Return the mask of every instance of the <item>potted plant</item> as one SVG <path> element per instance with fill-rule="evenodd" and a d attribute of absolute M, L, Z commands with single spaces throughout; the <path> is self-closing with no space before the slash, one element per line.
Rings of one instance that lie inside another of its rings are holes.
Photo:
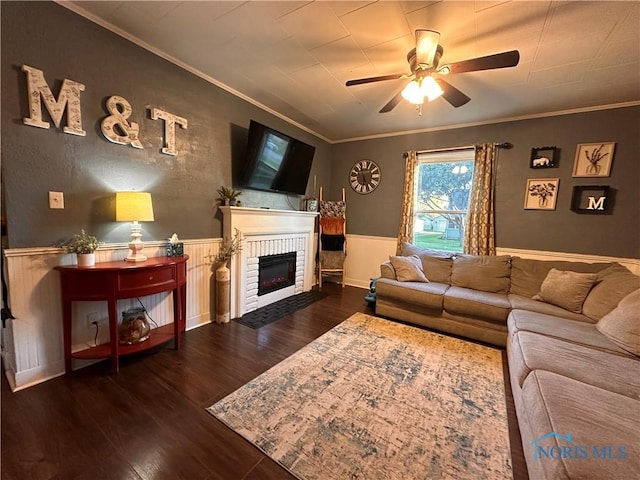
<path fill-rule="evenodd" d="M 237 201 L 237 197 L 243 193 L 230 187 L 221 186 L 217 191 L 219 198 L 216 199 L 223 204 L 227 206 L 231 205 L 235 205 Z"/>
<path fill-rule="evenodd" d="M 225 237 L 221 243 L 217 254 L 204 256 L 209 260 L 209 264 L 216 266 L 216 293 L 215 297 L 216 323 L 228 323 L 230 320 L 230 270 L 228 267 L 228 263 L 232 258 L 242 250 L 242 239 L 237 228 L 234 235 L 231 239 Z"/>
<path fill-rule="evenodd" d="M 75 235 L 68 241 L 62 245 L 62 247 L 66 253 L 75 253 L 77 258 L 77 265 L 81 267 L 92 266 L 95 264 L 95 251 L 102 243 L 94 236 L 87 233 L 82 228 L 80 233 Z"/>

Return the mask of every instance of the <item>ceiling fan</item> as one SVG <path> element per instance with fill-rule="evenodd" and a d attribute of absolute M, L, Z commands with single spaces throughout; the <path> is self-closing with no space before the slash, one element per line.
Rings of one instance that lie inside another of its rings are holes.
<path fill-rule="evenodd" d="M 402 74 L 394 74 L 350 80 L 346 82 L 346 86 L 351 86 L 382 81 L 402 79 L 412 80 L 382 108 L 379 113 L 386 113 L 394 109 L 403 98 L 421 107 L 426 96 L 430 101 L 441 96 L 454 107 L 459 107 L 469 102 L 470 98 L 465 94 L 440 77 L 454 74 L 510 67 L 514 67 L 518 64 L 520 56 L 518 51 L 514 50 L 452 63 L 439 68 L 439 63 L 444 51 L 439 43 L 440 33 L 432 30 L 419 29 L 415 31 L 416 41 L 416 47 L 407 54 L 407 59 L 412 73 Z"/>

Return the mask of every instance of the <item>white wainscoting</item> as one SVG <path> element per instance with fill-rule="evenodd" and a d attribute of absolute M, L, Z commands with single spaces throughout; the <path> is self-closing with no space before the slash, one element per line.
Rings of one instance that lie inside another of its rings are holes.
<path fill-rule="evenodd" d="M 57 264 L 73 264 L 73 256 L 61 253 L 57 248 L 6 249 L 4 261 L 5 275 L 10 291 L 10 307 L 16 319 L 7 321 L 7 326 L 2 331 L 2 347 L 7 378 L 13 390 L 19 390 L 57 376 L 64 374 L 60 289 L 58 275 L 54 268 Z M 185 240 L 185 253 L 189 255 L 187 279 L 187 329 L 191 329 L 211 322 L 211 309 L 213 288 L 211 267 L 207 263 L 206 255 L 217 253 L 220 239 Z M 395 253 L 396 238 L 353 235 L 347 235 L 346 284 L 368 289 L 370 280 L 379 276 L 379 266 Z M 562 260 L 590 262 L 607 262 L 616 261 L 640 275 L 640 259 L 634 259 L 551 252 L 498 248 L 498 253 L 543 260 Z M 88 327 L 86 318 L 88 313 L 96 312 L 101 319 L 107 319 L 106 302 L 74 302 L 74 349 L 81 349 L 94 340 L 95 330 Z M 147 296 L 141 299 L 157 324 L 162 325 L 172 321 L 171 293 Z M 108 245 L 97 250 L 97 261 L 121 260 L 127 256 L 127 247 L 123 245 Z M 164 242 L 146 242 L 145 254 L 149 256 L 164 256 Z M 118 302 L 119 311 L 136 305 L 135 299 Z M 102 326 L 97 342 L 106 341 L 106 327 Z"/>
<path fill-rule="evenodd" d="M 36 384 L 64 373 L 63 341 L 59 277 L 54 266 L 74 264 L 74 255 L 61 253 L 58 248 L 31 248 L 27 249 L 9 249 L 5 251 L 4 266 L 9 292 L 11 310 L 16 319 L 7 321 L 7 326 L 2 332 L 2 346 L 7 378 L 14 391 Z M 187 304 L 186 327 L 190 329 L 211 322 L 212 286 L 211 266 L 207 264 L 207 255 L 216 253 L 221 239 L 184 240 L 185 253 L 190 256 L 187 265 Z M 101 320 L 97 343 L 108 341 L 107 312 L 106 302 L 74 302 L 73 313 L 73 350 L 81 350 L 94 342 L 95 328 L 88 326 L 87 317 L 88 313 L 96 313 Z M 140 298 L 151 317 L 160 326 L 173 321 L 172 293 L 168 292 Z M 124 245 L 107 245 L 96 251 L 96 262 L 122 260 L 127 256 L 128 248 Z M 148 256 L 164 256 L 165 242 L 146 242 L 144 253 Z M 118 301 L 118 312 L 137 305 L 136 298 Z"/>
<path fill-rule="evenodd" d="M 390 255 L 395 255 L 397 239 L 393 238 L 356 235 L 346 234 L 347 250 L 347 256 L 345 260 L 345 284 L 362 288 L 369 288 L 371 278 L 376 278 L 380 276 L 380 264 L 387 262 Z"/>

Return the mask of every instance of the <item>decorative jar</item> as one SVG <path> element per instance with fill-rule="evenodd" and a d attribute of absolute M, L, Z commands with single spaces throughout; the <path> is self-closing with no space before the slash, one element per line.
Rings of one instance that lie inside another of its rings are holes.
<path fill-rule="evenodd" d="M 137 307 L 139 308 L 131 308 L 122 312 L 122 319 L 119 328 L 119 343 L 130 345 L 142 342 L 149 339 L 151 329 L 146 317 L 146 309 Z"/>

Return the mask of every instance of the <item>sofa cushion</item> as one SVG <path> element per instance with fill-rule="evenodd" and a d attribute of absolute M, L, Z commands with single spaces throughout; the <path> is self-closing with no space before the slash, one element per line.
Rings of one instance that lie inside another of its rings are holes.
<path fill-rule="evenodd" d="M 543 282 L 540 291 L 532 298 L 539 300 L 558 306 L 575 313 L 581 313 L 583 304 L 597 277 L 596 273 L 580 273 L 568 271 L 563 271 L 552 268 Z"/>
<path fill-rule="evenodd" d="M 510 293 L 531 297 L 538 293 L 542 284 L 548 273 L 553 268 L 560 270 L 577 272 L 582 273 L 596 273 L 615 264 L 609 263 L 592 263 L 561 261 L 547 261 L 527 259 L 512 256 L 511 263 L 512 268 L 511 275 Z"/>
<path fill-rule="evenodd" d="M 449 314 L 464 315 L 489 320 L 504 325 L 511 310 L 511 306 L 506 295 L 490 292 L 484 292 L 476 290 L 459 287 L 451 286 L 446 292 L 444 296 L 444 308 Z"/>
<path fill-rule="evenodd" d="M 411 255 L 407 256 L 390 256 L 389 260 L 395 271 L 397 281 L 405 282 L 409 281 L 428 282 L 429 280 L 425 276 L 422 269 L 422 263 L 420 259 L 417 255 Z"/>
<path fill-rule="evenodd" d="M 402 245 L 401 255 L 418 255 L 422 262 L 423 273 L 431 282 L 451 284 L 451 275 L 453 260 L 453 254 L 449 252 L 445 252 L 423 248 L 404 242 Z"/>
<path fill-rule="evenodd" d="M 443 307 L 443 295 L 450 285 L 431 282 L 427 283 L 415 282 L 399 282 L 395 280 L 381 278 L 376 281 L 376 296 L 380 298 L 386 298 L 409 303 L 423 306 L 441 313 Z"/>
<path fill-rule="evenodd" d="M 600 388 L 546 371 L 534 371 L 525 381 L 522 391 L 522 404 L 526 405 L 526 409 L 518 414 L 528 426 L 534 443 L 524 445 L 524 453 L 532 478 L 560 480 L 575 479 L 637 479 L 640 472 L 640 458 L 636 453 L 636 447 L 640 442 L 640 417 L 638 413 L 640 405 L 637 401 Z M 611 455 L 607 458 L 602 458 L 603 446 L 611 446 Z M 619 458 L 619 447 L 623 447 L 626 458 Z M 545 453 L 555 453 L 555 457 L 546 456 Z M 568 453 L 561 456 L 560 450 Z M 598 448 L 600 456 L 593 449 Z M 566 458 L 571 456 L 579 458 Z"/>
<path fill-rule="evenodd" d="M 535 370 L 546 370 L 617 393 L 631 398 L 638 399 L 640 395 L 640 378 L 637 374 L 640 364 L 638 359 L 598 350 L 590 347 L 539 334 L 526 331 L 520 331 L 511 337 L 508 353 L 508 361 L 510 374 L 514 376 L 521 387 L 528 375 Z"/>
<path fill-rule="evenodd" d="M 615 309 L 606 315 L 596 324 L 596 328 L 613 342 L 625 350 L 640 357 L 640 289 L 631 293 L 624 298 Z"/>
<path fill-rule="evenodd" d="M 597 349 L 615 353 L 620 355 L 631 356 L 628 352 L 621 348 L 598 331 L 595 324 L 588 323 L 581 321 L 562 319 L 556 316 L 522 310 L 512 310 L 508 318 L 507 326 L 511 337 L 519 331 L 526 331 L 541 334 L 571 342 L 588 346 Z"/>
<path fill-rule="evenodd" d="M 593 320 L 582 314 L 577 314 L 569 311 L 557 306 L 532 299 L 532 298 L 513 294 L 509 294 L 508 298 L 513 309 L 525 310 L 554 316 L 588 323 L 595 324 Z"/>
<path fill-rule="evenodd" d="M 593 319 L 598 320 L 614 309 L 623 298 L 635 290 L 640 289 L 640 276 L 635 275 L 622 265 L 615 264 L 597 273 L 599 274 L 595 285 L 589 293 L 583 305 L 583 313 Z"/>
<path fill-rule="evenodd" d="M 487 292 L 502 293 L 506 294 L 509 290 L 511 269 L 510 262 L 510 256 L 506 255 L 498 256 L 472 255 L 459 254 L 454 257 L 451 279 L 451 284 L 454 286 L 467 288 Z"/>

